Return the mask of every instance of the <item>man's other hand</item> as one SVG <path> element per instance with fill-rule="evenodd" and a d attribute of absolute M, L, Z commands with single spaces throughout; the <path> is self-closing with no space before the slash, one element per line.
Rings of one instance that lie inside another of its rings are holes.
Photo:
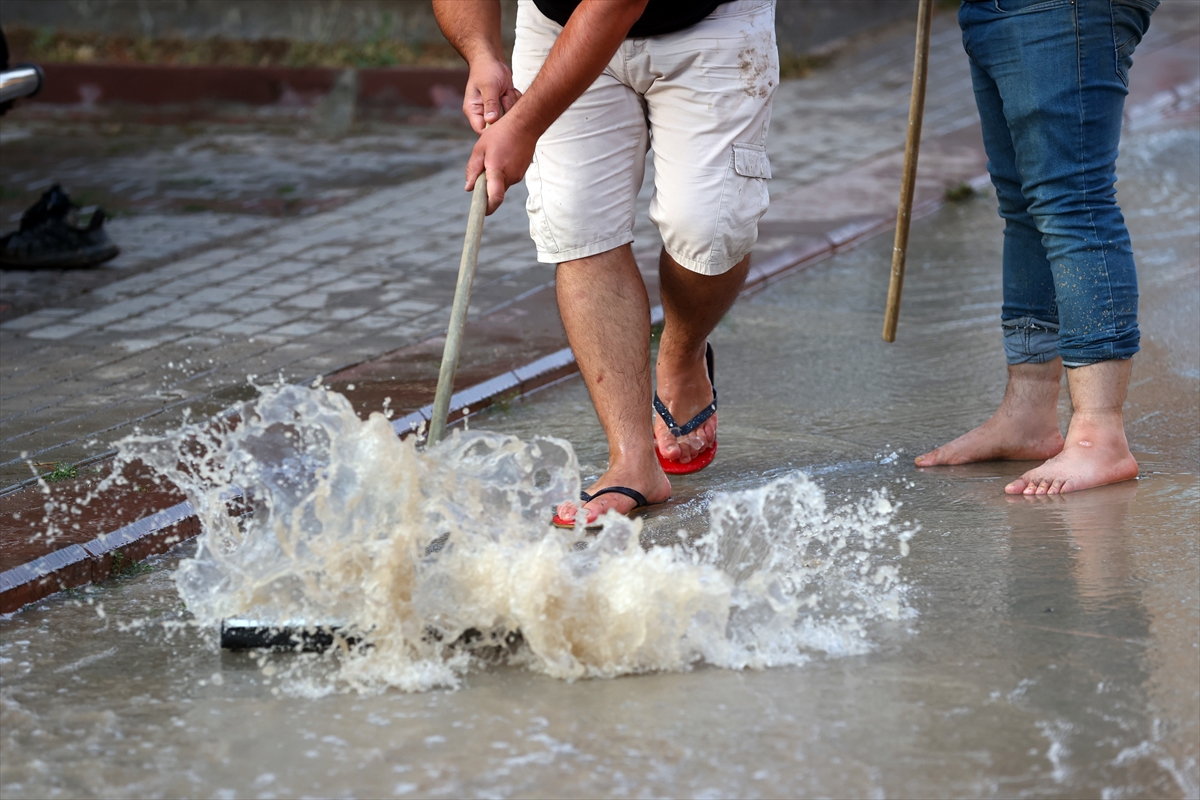
<path fill-rule="evenodd" d="M 483 133 L 486 126 L 498 121 L 503 114 L 510 110 L 521 94 L 513 85 L 511 71 L 504 62 L 492 59 L 472 63 L 463 102 L 463 112 L 476 133 Z"/>

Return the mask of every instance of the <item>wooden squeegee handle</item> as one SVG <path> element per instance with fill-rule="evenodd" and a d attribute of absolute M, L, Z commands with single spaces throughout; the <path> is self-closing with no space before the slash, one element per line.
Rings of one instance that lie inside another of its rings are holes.
<path fill-rule="evenodd" d="M 888 297 L 882 336 L 886 342 L 894 342 L 898 321 L 908 245 L 926 92 L 932 11 L 932 0 L 920 0 L 914 63 L 913 85 L 911 95 L 902 184 L 898 209 Z"/>
<path fill-rule="evenodd" d="M 444 436 L 467 316 L 479 252 L 484 219 L 487 207 L 487 183 L 485 173 L 479 173 L 474 186 L 466 230 L 458 277 L 430 422 L 427 446 L 437 444 Z"/>

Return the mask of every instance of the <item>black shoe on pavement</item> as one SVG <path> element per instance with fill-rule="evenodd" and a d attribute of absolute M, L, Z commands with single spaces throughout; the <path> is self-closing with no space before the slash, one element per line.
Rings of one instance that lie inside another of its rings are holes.
<path fill-rule="evenodd" d="M 118 255 L 120 250 L 109 238 L 103 227 L 105 216 L 101 209 L 95 210 L 86 226 L 77 226 L 76 221 L 79 207 L 71 203 L 67 194 L 56 184 L 43 194 L 40 200 L 23 213 L 19 229 L 0 238 L 0 266 L 10 269 L 69 268 L 84 268 L 98 265 Z"/>

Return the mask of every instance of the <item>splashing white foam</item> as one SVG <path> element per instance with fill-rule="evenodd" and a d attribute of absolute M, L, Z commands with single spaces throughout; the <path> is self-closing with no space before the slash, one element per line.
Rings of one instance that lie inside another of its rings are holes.
<path fill-rule="evenodd" d="M 813 651 L 844 655 L 869 650 L 867 623 L 908 614 L 897 564 L 914 530 L 893 524 L 894 508 L 882 492 L 830 513 L 821 489 L 799 472 L 754 490 L 717 494 L 711 502 L 711 530 L 691 543 L 646 549 L 641 543 L 642 522 L 609 514 L 599 536 L 580 538 L 548 524 L 552 506 L 579 493 L 578 462 L 568 442 L 547 437 L 528 441 L 489 432 L 456 433 L 426 452 L 398 438 L 382 413 L 361 422 L 345 398 L 322 388 L 270 387 L 241 411 L 241 423 L 218 430 L 193 424 L 166 438 L 130 438 L 121 444 L 122 459 L 141 459 L 187 492 L 204 527 L 196 557 L 182 562 L 177 574 L 178 591 L 201 625 L 236 616 L 339 624 L 359 642 L 330 655 L 337 665 L 323 685 L 372 690 L 393 686 L 408 690 L 457 685 L 466 670 L 497 657 L 564 680 L 686 668 L 701 662 L 728 668 L 756 668 L 803 663 Z M 232 514 L 229 486 L 243 493 Z"/>

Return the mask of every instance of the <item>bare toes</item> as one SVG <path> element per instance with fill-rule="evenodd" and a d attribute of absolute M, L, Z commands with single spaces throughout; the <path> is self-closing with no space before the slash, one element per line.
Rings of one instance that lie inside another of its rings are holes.
<path fill-rule="evenodd" d="M 676 460 L 680 457 L 681 449 L 677 440 L 664 428 L 659 428 L 656 424 L 655 431 L 655 438 L 656 446 L 662 455 L 667 458 L 672 460 Z"/>

